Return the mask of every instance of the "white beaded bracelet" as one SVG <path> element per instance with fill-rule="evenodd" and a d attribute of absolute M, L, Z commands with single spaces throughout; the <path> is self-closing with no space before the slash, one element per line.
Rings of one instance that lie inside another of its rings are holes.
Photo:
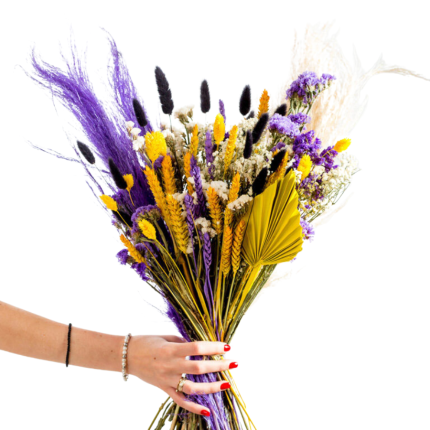
<path fill-rule="evenodd" d="M 123 347 L 122 362 L 122 374 L 124 381 L 127 381 L 129 376 L 130 375 L 126 374 L 127 360 L 127 354 L 128 344 L 131 337 L 131 336 L 130 332 L 125 338 Z"/>

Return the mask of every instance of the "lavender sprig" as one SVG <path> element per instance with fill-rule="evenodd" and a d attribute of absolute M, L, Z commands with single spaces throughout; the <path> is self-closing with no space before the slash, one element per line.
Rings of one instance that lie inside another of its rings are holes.
<path fill-rule="evenodd" d="M 213 148 L 212 137 L 210 131 L 206 131 L 205 147 L 206 157 L 206 161 L 209 167 L 208 168 L 209 175 L 211 176 L 211 179 L 213 179 L 213 170 L 214 166 L 213 164 L 214 160 L 213 153 Z"/>
<path fill-rule="evenodd" d="M 196 214 L 197 218 L 200 217 L 204 217 L 206 214 L 206 203 L 205 198 L 203 193 L 203 189 L 201 177 L 200 170 L 198 166 L 195 166 L 192 170 L 191 172 L 194 179 L 194 187 L 196 191 L 197 197 Z"/>

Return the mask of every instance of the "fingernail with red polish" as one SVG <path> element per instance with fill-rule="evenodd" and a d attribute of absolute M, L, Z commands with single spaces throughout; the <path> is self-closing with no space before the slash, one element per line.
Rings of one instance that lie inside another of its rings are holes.
<path fill-rule="evenodd" d="M 231 347 L 230 346 L 226 344 L 225 346 L 224 344 L 224 351 L 230 351 Z"/>
<path fill-rule="evenodd" d="M 205 410 L 203 410 L 202 409 L 201 414 L 207 417 L 209 417 L 211 415 L 209 411 Z"/>
<path fill-rule="evenodd" d="M 236 362 L 232 362 L 231 364 L 230 362 L 229 369 L 237 368 L 238 367 L 238 363 Z"/>
<path fill-rule="evenodd" d="M 222 384 L 220 388 L 222 389 L 220 390 L 226 390 L 231 388 L 231 387 L 230 383 L 226 382 Z"/>

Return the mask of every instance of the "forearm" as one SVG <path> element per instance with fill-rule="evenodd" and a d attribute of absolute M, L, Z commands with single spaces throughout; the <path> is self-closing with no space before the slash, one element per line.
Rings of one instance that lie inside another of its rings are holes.
<path fill-rule="evenodd" d="M 0 301 L 0 349 L 10 352 L 30 357 L 57 362 L 64 363 L 66 358 L 68 325 L 58 323 L 14 307 Z M 72 327 L 69 361 L 70 365 L 106 370 L 121 371 L 121 361 L 123 337 L 104 334 Z"/>

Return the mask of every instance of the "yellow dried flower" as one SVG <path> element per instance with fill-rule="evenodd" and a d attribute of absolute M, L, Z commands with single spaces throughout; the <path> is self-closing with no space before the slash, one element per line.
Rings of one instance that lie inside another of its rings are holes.
<path fill-rule="evenodd" d="M 176 243 L 180 251 L 186 253 L 187 251 L 189 236 L 188 228 L 182 214 L 181 208 L 179 202 L 170 194 L 166 196 L 166 200 L 169 212 L 171 226 Z"/>
<path fill-rule="evenodd" d="M 118 210 L 117 202 L 111 197 L 107 195 L 101 195 L 100 198 L 109 210 L 115 211 L 119 211 Z"/>
<path fill-rule="evenodd" d="M 227 204 L 231 203 L 237 199 L 238 197 L 239 192 L 240 188 L 240 174 L 238 173 L 237 172 L 233 179 L 231 187 L 229 193 L 228 203 Z M 233 214 L 232 210 L 227 207 L 226 206 L 224 218 L 225 226 L 226 226 L 230 225 L 233 219 Z"/>
<path fill-rule="evenodd" d="M 163 134 L 159 131 L 155 131 L 146 133 L 145 138 L 145 151 L 149 158 L 153 162 L 161 155 L 165 156 L 167 152 L 167 147 L 165 139 Z"/>
<path fill-rule="evenodd" d="M 333 149 L 337 152 L 342 152 L 346 150 L 350 145 L 351 143 L 351 139 L 347 138 L 341 140 L 336 143 Z"/>
<path fill-rule="evenodd" d="M 222 115 L 221 114 L 217 114 L 214 125 L 213 130 L 213 134 L 216 145 L 217 144 L 218 146 L 220 142 L 224 140 L 225 134 L 225 128 L 224 119 Z"/>
<path fill-rule="evenodd" d="M 217 234 L 221 234 L 223 229 L 222 215 L 222 211 L 218 196 L 214 188 L 209 187 L 207 192 L 207 196 L 209 207 L 209 213 L 212 220 L 212 226 L 217 233 Z"/>
<path fill-rule="evenodd" d="M 175 194 L 177 191 L 175 179 L 175 173 L 173 167 L 172 160 L 170 156 L 165 156 L 162 162 L 162 172 L 164 187 L 166 194 Z"/>
<path fill-rule="evenodd" d="M 233 272 L 236 273 L 239 268 L 240 264 L 240 260 L 241 248 L 244 235 L 246 227 L 246 222 L 242 219 L 237 226 L 234 233 L 234 238 L 232 248 L 232 258 L 231 256 Z"/>
<path fill-rule="evenodd" d="M 156 232 L 154 226 L 148 221 L 144 219 L 138 222 L 139 227 L 141 230 L 144 236 L 152 240 L 156 240 Z"/>
<path fill-rule="evenodd" d="M 269 103 L 270 97 L 268 94 L 267 90 L 264 90 L 260 98 L 259 108 L 258 113 L 258 118 L 260 118 L 261 117 L 263 113 L 265 113 L 269 111 Z"/>
<path fill-rule="evenodd" d="M 187 186 L 188 192 L 191 196 L 193 194 L 194 190 L 193 186 L 192 185 L 188 180 L 188 178 L 192 176 L 191 173 L 191 156 L 192 156 L 191 152 L 187 152 L 184 157 L 184 167 L 185 175 L 187 179 Z"/>
<path fill-rule="evenodd" d="M 168 219 L 168 214 L 165 197 L 162 188 L 156 175 L 153 169 L 149 168 L 147 165 L 144 172 L 146 177 L 148 181 L 149 186 L 153 194 L 156 203 L 160 210 L 163 217 L 167 222 Z"/>
<path fill-rule="evenodd" d="M 127 185 L 127 191 L 130 191 L 131 189 L 134 185 L 134 180 L 132 174 L 125 174 L 127 175 L 123 175 L 123 177 Z"/>
<path fill-rule="evenodd" d="M 196 156 L 197 154 L 198 146 L 199 142 L 198 133 L 198 126 L 199 125 L 195 124 L 193 130 L 191 138 L 190 151 L 192 155 Z"/>
<path fill-rule="evenodd" d="M 312 162 L 310 156 L 306 153 L 301 159 L 297 168 L 298 171 L 302 172 L 301 180 L 303 181 L 309 174 L 312 166 Z"/>
<path fill-rule="evenodd" d="M 233 126 L 230 132 L 229 137 L 226 148 L 225 156 L 224 161 L 224 175 L 226 174 L 229 167 L 231 163 L 234 153 L 235 150 L 238 131 L 238 127 L 237 126 Z"/>
<path fill-rule="evenodd" d="M 134 260 L 139 263 L 146 263 L 145 259 L 140 253 L 128 239 L 122 234 L 121 233 L 120 239 L 127 249 L 128 249 L 129 253 Z"/>
<path fill-rule="evenodd" d="M 223 242 L 222 244 L 221 259 L 220 268 L 224 275 L 227 276 L 231 268 L 231 260 L 232 240 L 233 236 L 231 226 L 226 226 L 224 230 Z"/>

